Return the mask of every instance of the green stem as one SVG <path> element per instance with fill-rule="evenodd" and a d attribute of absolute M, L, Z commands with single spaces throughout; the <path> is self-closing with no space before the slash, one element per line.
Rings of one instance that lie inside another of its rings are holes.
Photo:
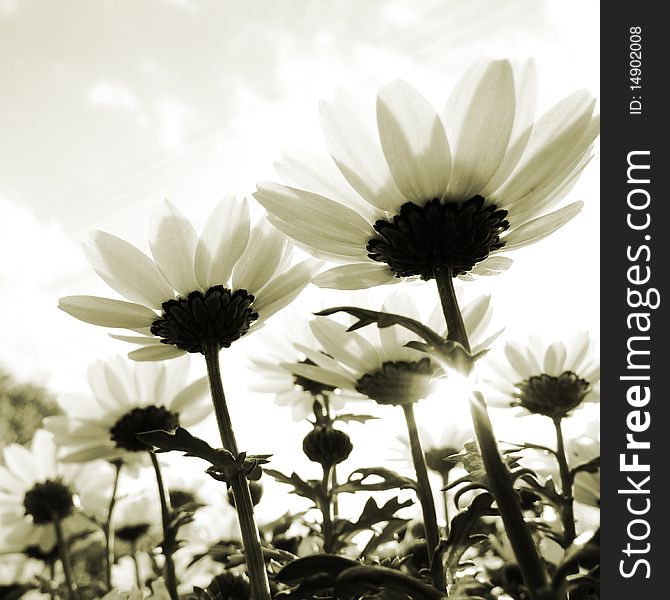
<path fill-rule="evenodd" d="M 163 533 L 163 538 L 162 549 L 165 560 L 164 570 L 165 572 L 165 583 L 171 600 L 178 600 L 177 581 L 174 562 L 172 556 L 172 550 L 168 541 L 170 534 L 170 510 L 169 497 L 163 481 L 160 466 L 157 458 L 154 452 L 150 451 L 149 453 L 155 473 L 160 502 Z"/>
<path fill-rule="evenodd" d="M 422 449 L 412 403 L 402 406 L 407 426 L 411 452 L 417 479 L 417 493 L 422 509 L 429 563 L 432 571 L 436 574 L 434 584 L 442 592 L 445 588 L 445 578 L 440 555 L 436 557 L 435 552 L 440 542 L 440 537 L 434 500 L 425 460 L 425 455 Z M 434 558 L 441 564 L 433 565 Z"/>
<path fill-rule="evenodd" d="M 75 580 L 68 546 L 65 538 L 61 520 L 57 515 L 53 515 L 53 522 L 58 546 L 60 559 L 62 564 L 66 585 L 68 592 L 68 598 L 71 600 L 78 600 L 79 597 Z"/>
<path fill-rule="evenodd" d="M 566 548 L 570 546 L 576 537 L 575 524 L 573 506 L 572 479 L 566 456 L 563 433 L 562 432 L 562 418 L 553 419 L 556 434 L 557 448 L 556 455 L 559 466 L 561 482 L 561 492 L 562 498 L 561 513 L 561 517 L 564 529 L 564 543 Z"/>
<path fill-rule="evenodd" d="M 133 540 L 131 543 L 131 556 L 133 561 L 135 573 L 135 578 L 137 589 L 141 592 L 143 592 L 144 587 L 141 576 L 141 572 L 139 563 L 137 545 L 137 541 Z"/>
<path fill-rule="evenodd" d="M 536 547 L 529 527 L 526 522 L 509 472 L 500 455 L 484 398 L 481 393 L 477 392 L 471 396 L 470 405 L 475 433 L 481 455 L 488 477 L 489 488 L 494 497 L 507 534 L 531 600 L 547 600 L 555 598 L 545 565 Z M 448 331 L 448 338 L 461 344 L 470 352 L 469 341 L 454 289 L 452 271 L 435 270 L 435 277 Z"/>
<path fill-rule="evenodd" d="M 108 508 L 107 517 L 103 530 L 105 541 L 105 582 L 108 591 L 112 591 L 112 565 L 114 561 L 114 530 L 112 526 L 112 514 L 116 503 L 116 499 L 120 474 L 123 464 L 120 460 L 113 463 L 115 468 L 115 474 L 111 497 Z"/>
<path fill-rule="evenodd" d="M 50 578 L 49 585 L 49 592 L 50 600 L 56 600 L 57 596 L 55 589 L 55 561 L 51 561 L 48 563 L 49 577 Z"/>
<path fill-rule="evenodd" d="M 332 552 L 334 539 L 333 536 L 333 530 L 331 496 L 329 485 L 331 468 L 323 466 L 323 476 L 321 486 L 321 501 L 319 502 L 322 515 L 322 525 L 324 541 L 324 550 L 327 554 Z"/>
<path fill-rule="evenodd" d="M 443 498 L 444 511 L 445 523 L 445 538 L 449 538 L 448 537 L 450 531 L 449 500 L 448 493 L 446 490 L 442 492 Z M 443 487 L 446 487 L 449 483 L 449 470 L 442 473 L 442 477 Z"/>
<path fill-rule="evenodd" d="M 338 485 L 337 470 L 337 465 L 333 465 L 331 469 L 331 479 L 330 483 L 332 492 L 331 495 L 331 503 L 333 511 L 333 518 L 336 519 L 339 517 L 339 505 L 337 489 Z"/>
<path fill-rule="evenodd" d="M 231 482 L 243 543 L 248 575 L 251 583 L 251 599 L 256 600 L 270 600 L 270 589 L 258 529 L 255 520 L 252 500 L 247 479 L 243 474 L 238 474 L 233 477 Z M 239 453 L 225 396 L 221 376 L 219 358 L 219 349 L 217 344 L 207 343 L 203 349 L 207 366 L 211 394 L 223 447 L 237 457 Z"/>

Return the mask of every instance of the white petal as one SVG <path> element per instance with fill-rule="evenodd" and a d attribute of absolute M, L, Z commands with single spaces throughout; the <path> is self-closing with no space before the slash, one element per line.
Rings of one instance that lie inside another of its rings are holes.
<path fill-rule="evenodd" d="M 451 171 L 451 157 L 448 143 L 442 120 L 426 99 L 405 82 L 398 80 L 380 89 L 377 101 L 377 119 L 380 139 L 385 157 L 397 186 L 403 193 L 407 199 L 422 203 L 433 198 L 442 198 L 447 188 Z"/>
<path fill-rule="evenodd" d="M 309 259 L 299 263 L 284 273 L 280 274 L 258 292 L 258 297 L 251 306 L 259 313 L 259 320 L 263 321 L 289 304 L 308 284 L 314 273 L 322 266 L 322 262 L 314 259 Z"/>
<path fill-rule="evenodd" d="M 529 359 L 513 345 L 508 343 L 503 350 L 509 363 L 519 376 L 522 379 L 526 379 L 532 376 L 540 374 L 541 370 L 537 364 L 529 364 Z"/>
<path fill-rule="evenodd" d="M 84 322 L 105 327 L 130 329 L 148 327 L 158 318 L 157 314 L 145 306 L 128 302 L 93 296 L 67 296 L 59 300 L 58 307 L 72 316 Z"/>
<path fill-rule="evenodd" d="M 296 364 L 291 367 L 294 371 L 295 374 L 321 383 L 339 388 L 351 388 L 354 381 L 338 373 L 332 372 L 312 365 L 304 364 Z"/>
<path fill-rule="evenodd" d="M 296 348 L 305 355 L 306 358 L 312 361 L 315 365 L 324 369 L 338 373 L 348 377 L 351 375 L 340 365 L 338 361 L 331 357 L 321 351 L 306 347 L 300 344 L 295 344 Z"/>
<path fill-rule="evenodd" d="M 347 327 L 326 317 L 320 317 L 309 323 L 315 337 L 325 352 L 357 373 L 373 372 L 381 366 L 381 360 L 375 347 L 358 333 L 347 331 Z"/>
<path fill-rule="evenodd" d="M 492 313 L 490 307 L 491 295 L 485 295 L 478 297 L 464 307 L 462 314 L 467 333 L 472 342 L 478 335 L 483 332 L 491 319 Z"/>
<path fill-rule="evenodd" d="M 474 267 L 469 273 L 476 276 L 492 276 L 500 274 L 510 268 L 513 263 L 513 260 L 509 258 L 500 256 L 491 256 Z"/>
<path fill-rule="evenodd" d="M 489 63 L 475 86 L 456 87 L 445 110 L 445 121 L 453 114 L 457 117 L 462 114 L 455 129 L 456 138 L 451 138 L 453 157 L 452 174 L 449 182 L 448 197 L 458 199 L 467 199 L 476 193 L 480 193 L 502 164 L 508 146 L 514 123 L 516 96 L 512 67 L 508 61 L 500 60 Z"/>
<path fill-rule="evenodd" d="M 157 308 L 165 301 L 174 297 L 174 292 L 172 288 L 162 276 L 153 261 L 134 246 L 110 234 L 100 231 L 92 232 L 90 241 L 82 244 L 86 256 L 96 273 L 113 289 L 130 300 L 134 302 Z"/>
<path fill-rule="evenodd" d="M 4 461 L 9 470 L 25 482 L 31 484 L 40 480 L 40 470 L 39 465 L 34 455 L 26 448 L 18 444 L 10 444 L 4 448 Z"/>
<path fill-rule="evenodd" d="M 209 381 L 207 377 L 203 377 L 194 381 L 179 392 L 172 400 L 170 404 L 170 409 L 175 412 L 181 412 L 188 409 L 192 405 L 200 403 L 204 399 L 209 405 L 209 399 L 208 395 L 209 387 Z"/>
<path fill-rule="evenodd" d="M 332 103 L 323 101 L 320 106 L 322 131 L 331 155 L 342 174 L 352 187 L 372 206 L 395 213 L 405 201 L 390 173 L 379 143 L 377 132 L 373 129 L 374 115 L 366 110 L 356 97 L 339 89 Z"/>
<path fill-rule="evenodd" d="M 351 290 L 368 288 L 377 286 L 400 280 L 395 278 L 394 273 L 388 269 L 387 265 L 368 262 L 366 263 L 357 263 L 335 267 L 315 276 L 312 281 L 318 286 L 324 288 L 346 289 Z"/>
<path fill-rule="evenodd" d="M 157 204 L 153 211 L 150 234 L 150 243 L 151 251 L 159 271 L 175 290 L 184 296 L 200 288 L 195 275 L 195 255 L 198 237 L 191 223 L 173 204 L 166 200 Z"/>
<path fill-rule="evenodd" d="M 138 361 L 156 361 L 175 358 L 183 355 L 185 351 L 181 350 L 175 346 L 164 344 L 159 345 L 161 346 L 146 346 L 128 353 L 128 358 Z"/>
<path fill-rule="evenodd" d="M 404 327 L 394 325 L 392 326 L 378 329 L 378 331 L 385 360 L 411 360 L 416 357 L 416 351 L 403 346 L 411 340 L 416 340 L 417 336 Z M 416 305 L 407 293 L 395 291 L 387 297 L 382 307 L 382 311 L 397 314 L 417 320 L 420 319 Z"/>
<path fill-rule="evenodd" d="M 579 331 L 574 336 L 569 346 L 573 355 L 566 363 L 565 368 L 576 373 L 580 368 L 589 351 L 591 343 L 590 336 L 588 331 Z"/>
<path fill-rule="evenodd" d="M 98 459 L 110 460 L 122 456 L 126 451 L 115 446 L 114 442 L 110 440 L 108 441 L 100 440 L 97 444 L 64 452 L 60 459 L 64 463 L 80 463 L 89 462 Z"/>
<path fill-rule="evenodd" d="M 504 238 L 505 245 L 502 249 L 505 251 L 517 249 L 536 242 L 549 235 L 567 223 L 580 212 L 583 206 L 583 202 L 577 201 L 556 211 L 530 221 L 514 229 L 509 235 Z"/>
<path fill-rule="evenodd" d="M 6 467 L 0 464 L 0 490 L 6 491 L 13 495 L 14 494 L 23 496 L 26 490 L 26 482 L 23 481 Z"/>
<path fill-rule="evenodd" d="M 314 248 L 328 251 L 328 247 L 322 247 L 321 240 L 334 243 L 343 248 L 339 254 L 356 255 L 365 253 L 365 247 L 370 238 L 376 234 L 366 219 L 352 209 L 319 195 L 308 192 L 271 183 L 264 183 L 259 185 L 254 197 L 270 214 L 284 222 L 294 226 L 290 236 L 296 240 Z"/>
<path fill-rule="evenodd" d="M 370 222 L 383 217 L 384 212 L 373 207 L 359 196 L 348 184 L 331 159 L 303 152 L 286 152 L 280 161 L 275 163 L 275 168 L 281 176 L 285 184 L 291 187 L 305 190 L 333 200 L 352 208 Z"/>
<path fill-rule="evenodd" d="M 565 346 L 560 342 L 555 342 L 547 348 L 544 358 L 543 372 L 549 375 L 557 376 L 563 373 L 565 361 L 567 355 Z"/>
<path fill-rule="evenodd" d="M 238 200 L 232 195 L 227 195 L 217 206 L 208 219 L 197 243 L 195 258 L 195 268 L 197 280 L 203 289 L 207 289 L 215 285 L 226 285 L 232 273 L 233 268 L 247 246 L 249 239 L 249 209 L 247 200 Z"/>
<path fill-rule="evenodd" d="M 115 334 L 108 334 L 113 338 L 122 341 L 136 344 L 144 346 L 145 345 L 154 345 L 161 344 L 161 338 L 153 336 L 130 336 Z"/>
<path fill-rule="evenodd" d="M 509 175 L 516 167 L 525 150 L 534 126 L 537 90 L 536 72 L 534 60 L 528 59 L 520 68 L 516 69 L 514 76 L 516 93 L 515 112 L 513 128 L 507 150 L 500 166 L 494 176 L 484 188 L 481 194 L 486 198 L 503 184 Z"/>
<path fill-rule="evenodd" d="M 124 394 L 119 398 L 112 393 L 108 385 L 107 380 L 105 366 L 101 360 L 90 364 L 87 370 L 87 378 L 89 386 L 98 404 L 108 413 L 114 414 L 119 411 L 122 407 L 128 406 L 127 399 Z"/>
<path fill-rule="evenodd" d="M 592 116 L 595 102 L 587 92 L 581 91 L 568 97 L 551 109 L 536 122 L 526 152 L 519 165 L 510 178 L 494 196 L 497 205 L 501 208 L 507 208 L 533 190 L 549 181 L 555 180 L 562 167 L 583 155 L 592 141 L 584 137 L 585 132 L 591 128 Z"/>
<path fill-rule="evenodd" d="M 286 251 L 288 241 L 285 235 L 268 223 L 265 219 L 261 219 L 253 228 L 247 248 L 235 266 L 232 281 L 233 289 L 246 289 L 250 294 L 254 294 L 268 282 L 274 274 L 283 258 Z"/>

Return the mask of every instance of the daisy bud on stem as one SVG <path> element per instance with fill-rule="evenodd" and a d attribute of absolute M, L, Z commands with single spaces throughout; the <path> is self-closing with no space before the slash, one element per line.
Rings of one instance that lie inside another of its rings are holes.
<path fill-rule="evenodd" d="M 242 538 L 246 560 L 247 570 L 251 586 L 251 597 L 255 600 L 270 600 L 270 589 L 257 526 L 255 520 L 253 509 L 253 504 L 248 481 L 243 473 L 239 473 L 233 476 L 231 482 Z M 208 341 L 203 344 L 203 351 L 206 361 L 210 385 L 211 394 L 223 447 L 236 457 L 239 453 L 225 396 L 222 382 L 219 361 L 219 348 L 218 343 Z"/>
<path fill-rule="evenodd" d="M 489 487 L 498 507 L 503 523 L 531 600 L 556 600 L 546 568 L 533 540 L 530 529 L 525 521 L 509 472 L 500 455 L 483 395 L 476 391 L 471 397 L 470 406 L 476 438 L 488 477 Z M 434 274 L 447 326 L 448 338 L 460 343 L 469 352 L 470 345 L 453 285 L 453 269 L 449 268 L 444 270 L 436 269 Z"/>

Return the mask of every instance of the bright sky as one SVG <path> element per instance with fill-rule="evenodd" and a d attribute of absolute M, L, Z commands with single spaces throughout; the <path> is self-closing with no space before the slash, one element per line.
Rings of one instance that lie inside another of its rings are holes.
<path fill-rule="evenodd" d="M 22 378 L 39 380 L 57 391 L 82 388 L 84 370 L 91 359 L 129 350 L 123 343 L 109 340 L 103 330 L 74 320 L 55 309 L 60 295 L 109 292 L 84 261 L 78 245 L 90 229 L 107 230 L 145 249 L 151 203 L 167 196 L 199 225 L 224 193 L 251 194 L 257 181 L 276 178 L 272 165 L 284 148 L 325 152 L 318 127 L 317 102 L 342 86 L 372 99 L 378 86 L 400 76 L 416 86 L 439 107 L 457 78 L 478 57 L 536 58 L 542 110 L 578 88 L 587 88 L 598 98 L 598 2 L 579 0 L 382 0 L 319 2 L 302 0 L 204 1 L 179 0 L 87 1 L 0 0 L 0 81 L 4 82 L 0 102 L 0 284 L 2 291 L 0 365 Z M 476 292 L 493 292 L 497 318 L 512 337 L 541 332 L 552 336 L 581 327 L 599 332 L 599 217 L 598 162 L 596 157 L 569 197 L 586 201 L 584 212 L 555 236 L 514 256 L 515 264 L 508 274 L 470 286 Z M 290 415 L 272 406 L 271 398 L 247 393 L 243 376 L 226 380 L 242 441 L 267 440 L 278 418 L 286 419 L 290 439 Z M 254 350 L 253 338 L 224 354 L 224 372 L 244 373 L 245 352 Z M 324 302 L 341 303 L 344 296 L 335 291 Z M 268 418 L 249 418 L 263 406 Z"/>

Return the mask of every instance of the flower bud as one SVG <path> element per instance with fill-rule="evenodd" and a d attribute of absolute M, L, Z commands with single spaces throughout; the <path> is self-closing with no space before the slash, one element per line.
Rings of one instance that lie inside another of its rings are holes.
<path fill-rule="evenodd" d="M 311 461 L 319 463 L 325 468 L 329 468 L 346 460 L 352 451 L 353 446 L 347 434 L 328 425 L 316 425 L 312 431 L 303 439 L 303 451 Z"/>

